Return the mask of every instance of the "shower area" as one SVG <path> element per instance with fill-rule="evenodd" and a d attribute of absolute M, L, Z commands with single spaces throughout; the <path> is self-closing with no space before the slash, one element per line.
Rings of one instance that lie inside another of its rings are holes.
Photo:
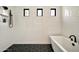
<path fill-rule="evenodd" d="M 59 6 L 41 6 L 43 7 L 39 6 L 0 6 L 0 51 L 3 52 L 1 51 L 8 52 L 53 52 L 53 50 L 50 43 L 49 38 L 49 36 L 47 35 L 60 34 L 61 32 L 61 17 L 60 19 L 61 15 L 60 16 L 61 12 L 61 7 Z"/>

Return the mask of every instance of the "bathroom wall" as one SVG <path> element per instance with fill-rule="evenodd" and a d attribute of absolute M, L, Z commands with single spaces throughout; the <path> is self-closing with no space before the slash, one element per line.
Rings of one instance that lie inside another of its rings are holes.
<path fill-rule="evenodd" d="M 7 21 L 6 23 L 1 22 L 2 17 L 0 17 L 0 51 L 3 51 L 11 45 L 13 44 L 14 40 L 13 38 L 15 37 L 15 33 L 14 35 L 15 31 L 15 27 L 11 28 L 9 28 L 8 17 L 7 18 L 6 17 Z M 13 11 L 14 9 L 13 5 L 11 8 L 11 6 L 7 7 Z M 12 12 L 13 14 L 15 13 L 13 12 Z M 13 17 L 14 19 L 14 16 Z M 15 23 L 14 22 L 14 24 L 15 24 Z"/>
<path fill-rule="evenodd" d="M 32 6 L 28 7 L 30 6 L 27 7 L 23 6 L 15 6 L 14 15 L 15 15 L 14 19 L 15 17 L 14 21 L 15 19 L 15 26 L 16 32 L 17 33 L 13 34 L 17 36 L 15 37 L 14 38 L 15 43 L 13 44 L 49 44 L 49 42 L 48 35 L 59 34 L 61 33 L 61 7 L 57 6 L 56 7 L 54 6 L 55 7 L 50 6 L 46 7 L 47 6 L 41 7 L 37 6 L 39 7 Z M 41 17 L 37 17 L 36 14 L 36 9 L 38 8 L 43 8 L 44 14 L 45 15 Z M 24 17 L 23 14 L 23 9 L 25 8 L 29 8 L 30 10 L 30 16 L 28 17 Z M 57 16 L 55 17 L 50 16 L 50 8 L 56 8 L 57 12 Z"/>
<path fill-rule="evenodd" d="M 63 7 L 62 8 L 62 14 L 63 18 L 62 16 L 63 22 L 62 21 L 63 25 L 63 34 L 67 37 L 68 37 L 72 34 L 76 35 L 77 36 L 77 40 L 79 43 L 79 6 L 65 6 Z"/>
<path fill-rule="evenodd" d="M 51 7 L 47 6 L 49 7 L 43 6 L 45 7 L 41 7 L 37 6 L 39 7 L 31 6 L 33 7 L 18 6 L 8 6 L 10 11 L 10 9 L 11 9 L 13 16 L 13 28 L 9 28 L 8 18 L 7 17 L 7 21 L 8 22 L 4 23 L 0 21 L 0 51 L 3 51 L 9 47 L 10 45 L 15 44 L 49 44 L 49 40 L 48 36 L 51 35 L 57 34 L 61 34 L 61 26 L 62 28 L 61 23 L 61 7 L 55 6 L 57 7 L 53 6 L 55 7 L 49 6 Z M 37 17 L 36 14 L 36 9 L 38 8 L 43 8 L 43 10 L 44 16 L 40 17 Z M 28 17 L 24 17 L 23 14 L 23 9 L 25 8 L 29 8 L 30 10 L 30 16 Z M 52 8 L 56 8 L 57 15 L 55 16 L 57 17 L 50 16 L 50 9 Z M 1 16 L 0 18 L 1 20 Z"/>

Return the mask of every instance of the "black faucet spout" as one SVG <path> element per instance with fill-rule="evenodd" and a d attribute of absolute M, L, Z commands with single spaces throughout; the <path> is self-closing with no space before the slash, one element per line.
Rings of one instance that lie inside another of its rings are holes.
<path fill-rule="evenodd" d="M 70 35 L 69 37 L 73 42 L 73 38 L 74 38 L 74 42 L 77 43 L 76 36 L 74 35 Z"/>

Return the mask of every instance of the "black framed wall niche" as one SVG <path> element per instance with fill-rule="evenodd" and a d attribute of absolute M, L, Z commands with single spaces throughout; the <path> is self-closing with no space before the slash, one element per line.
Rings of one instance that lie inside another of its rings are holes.
<path fill-rule="evenodd" d="M 23 12 L 23 16 L 27 17 L 30 16 L 30 12 L 29 8 L 24 8 Z"/>
<path fill-rule="evenodd" d="M 41 8 L 37 8 L 37 16 L 43 16 L 43 9 Z"/>
<path fill-rule="evenodd" d="M 50 15 L 52 16 L 56 16 L 56 8 L 51 8 L 50 11 Z"/>

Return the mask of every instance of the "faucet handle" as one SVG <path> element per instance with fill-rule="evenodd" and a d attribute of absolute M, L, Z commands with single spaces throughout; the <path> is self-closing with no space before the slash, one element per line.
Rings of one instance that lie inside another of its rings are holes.
<path fill-rule="evenodd" d="M 72 46 L 75 46 L 74 42 L 73 44 L 72 42 Z"/>
<path fill-rule="evenodd" d="M 73 38 L 71 38 L 71 41 L 73 41 Z"/>

